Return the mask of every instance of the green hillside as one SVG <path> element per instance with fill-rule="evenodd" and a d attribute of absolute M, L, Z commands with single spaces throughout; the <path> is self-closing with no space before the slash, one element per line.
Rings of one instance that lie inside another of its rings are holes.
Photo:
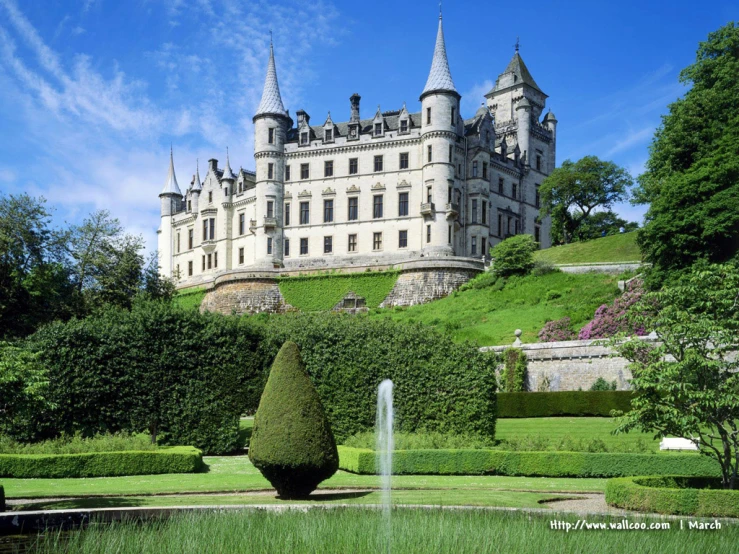
<path fill-rule="evenodd" d="M 541 276 L 512 277 L 506 283 L 494 280 L 490 274 L 483 274 L 471 281 L 466 290 L 457 292 L 443 299 L 426 304 L 403 308 L 374 310 L 369 317 L 386 317 L 401 321 L 415 321 L 436 327 L 440 330 L 450 333 L 455 341 L 474 340 L 481 345 L 499 345 L 512 343 L 515 329 L 519 328 L 523 331 L 522 340 L 526 342 L 538 342 L 537 334 L 546 321 L 558 319 L 567 316 L 571 318 L 574 330 L 578 330 L 591 319 L 597 307 L 605 303 L 610 303 L 619 293 L 617 286 L 617 276 L 596 273 L 570 274 L 555 272 Z"/>
<path fill-rule="evenodd" d="M 566 264 L 612 262 L 641 262 L 641 254 L 635 241 L 637 232 L 622 233 L 588 241 L 553 247 L 538 251 L 535 255 L 536 260 L 548 261 L 555 264 Z"/>

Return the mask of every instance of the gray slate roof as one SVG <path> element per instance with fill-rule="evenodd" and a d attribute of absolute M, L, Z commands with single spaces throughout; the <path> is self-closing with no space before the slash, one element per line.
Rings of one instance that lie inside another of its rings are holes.
<path fill-rule="evenodd" d="M 446 51 L 442 25 L 442 20 L 440 15 L 435 47 L 430 72 L 425 86 L 422 95 L 434 91 L 446 91 L 457 92 L 451 76 Z"/>
<path fill-rule="evenodd" d="M 261 101 L 257 110 L 254 116 L 270 114 L 287 116 L 281 97 L 278 83 L 272 44 L 270 44 L 270 55 L 266 77 Z"/>
<path fill-rule="evenodd" d="M 175 173 L 173 161 L 173 153 L 171 149 L 170 154 L 170 162 L 167 179 L 164 187 L 160 195 L 169 194 L 174 194 L 182 196 L 180 189 L 178 185 Z"/>
<path fill-rule="evenodd" d="M 398 131 L 400 127 L 400 111 L 390 112 L 385 112 L 383 115 L 385 126 L 385 132 Z M 373 134 L 374 116 L 373 118 L 360 120 L 359 125 L 360 134 Z M 334 137 L 348 136 L 349 126 L 351 122 L 342 122 L 338 123 L 334 123 Z M 310 126 L 311 133 L 310 140 L 323 140 L 324 127 L 322 126 Z M 409 114 L 409 129 L 420 127 L 422 119 L 420 112 Z M 299 133 L 298 128 L 293 128 L 288 130 L 286 142 L 297 142 Z"/>
<path fill-rule="evenodd" d="M 221 180 L 227 179 L 234 180 L 235 180 L 235 177 L 231 169 L 230 164 L 229 155 L 227 149 L 227 158 L 226 165 L 223 171 L 223 175 L 221 176 Z"/>
<path fill-rule="evenodd" d="M 502 74 L 512 73 L 517 77 L 516 84 L 521 82 L 530 86 L 536 90 L 543 93 L 534 80 L 518 51 L 517 50 L 508 65 Z M 499 85 L 500 77 L 494 87 L 488 94 L 493 92 L 499 90 Z"/>

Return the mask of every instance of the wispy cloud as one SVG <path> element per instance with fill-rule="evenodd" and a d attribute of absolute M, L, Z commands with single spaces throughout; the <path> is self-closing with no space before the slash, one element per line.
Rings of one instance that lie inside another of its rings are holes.
<path fill-rule="evenodd" d="M 617 153 L 625 151 L 637 145 L 642 144 L 650 139 L 654 133 L 654 126 L 649 126 L 638 130 L 630 132 L 624 137 L 616 142 L 610 149 L 606 151 L 605 156 L 608 157 L 612 156 Z"/>
<path fill-rule="evenodd" d="M 476 111 L 485 100 L 484 95 L 488 93 L 493 87 L 493 81 L 489 79 L 481 83 L 477 83 L 466 92 L 462 94 L 461 109 L 465 117 L 471 117 Z"/>

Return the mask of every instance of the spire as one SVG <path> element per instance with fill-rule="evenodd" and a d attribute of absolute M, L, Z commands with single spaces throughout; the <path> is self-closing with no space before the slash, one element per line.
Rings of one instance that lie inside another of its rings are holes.
<path fill-rule="evenodd" d="M 543 93 L 534 80 L 523 60 L 519 52 L 520 42 L 517 40 L 513 57 L 504 71 L 498 78 L 494 87 L 488 94 L 513 86 L 520 84 L 525 84 L 542 93 Z M 504 76 L 510 76 L 505 79 Z"/>
<path fill-rule="evenodd" d="M 173 159 L 173 151 L 171 146 L 170 153 L 170 161 L 167 179 L 164 187 L 160 195 L 171 194 L 182 196 L 181 192 L 178 185 L 175 173 Z"/>
<path fill-rule="evenodd" d="M 199 160 L 196 160 L 196 171 L 195 180 L 192 186 L 191 190 L 195 192 L 200 192 L 202 189 L 202 184 L 199 173 Z"/>
<path fill-rule="evenodd" d="M 230 164 L 228 148 L 227 146 L 227 159 L 226 164 L 221 180 L 228 180 L 235 181 L 235 177 L 231 169 Z"/>
<path fill-rule="evenodd" d="M 270 40 L 270 55 L 263 93 L 260 103 L 255 116 L 270 114 L 275 115 L 287 116 L 281 97 L 277 77 L 272 40 Z"/>
<path fill-rule="evenodd" d="M 449 67 L 446 51 L 442 25 L 441 10 L 440 12 L 438 29 L 433 58 L 430 71 L 422 96 L 427 93 L 439 91 L 444 91 L 458 93 L 453 82 Z"/>

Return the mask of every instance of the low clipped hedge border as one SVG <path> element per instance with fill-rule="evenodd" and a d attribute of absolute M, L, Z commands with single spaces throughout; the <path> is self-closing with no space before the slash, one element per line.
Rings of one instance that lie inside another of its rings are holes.
<path fill-rule="evenodd" d="M 0 454 L 0 477 L 19 478 L 69 478 L 121 476 L 174 473 L 194 473 L 202 468 L 202 455 L 200 450 L 189 446 L 176 446 L 174 447 L 163 447 L 157 450 L 148 451 L 99 452 L 72 454 Z"/>
<path fill-rule="evenodd" d="M 627 477 L 608 480 L 606 485 L 605 498 L 607 503 L 618 508 L 655 513 L 709 517 L 739 517 L 739 490 L 725 490 L 720 488 L 720 479 L 699 478 L 684 476 L 640 477 Z"/>
<path fill-rule="evenodd" d="M 718 465 L 712 459 L 694 454 L 661 453 L 657 454 L 566 452 L 533 452 L 486 450 L 440 450 L 396 450 L 393 459 L 393 474 L 464 475 L 480 475 L 485 474 L 515 476 L 606 478 L 651 474 L 658 475 L 716 476 L 720 474 Z M 375 451 L 339 446 L 340 469 L 359 474 L 375 474 Z"/>
<path fill-rule="evenodd" d="M 598 417 L 609 417 L 611 410 L 629 411 L 631 407 L 630 403 L 633 395 L 632 391 L 566 391 L 562 392 L 522 392 L 498 393 L 498 418 L 525 418 L 567 416 Z"/>

